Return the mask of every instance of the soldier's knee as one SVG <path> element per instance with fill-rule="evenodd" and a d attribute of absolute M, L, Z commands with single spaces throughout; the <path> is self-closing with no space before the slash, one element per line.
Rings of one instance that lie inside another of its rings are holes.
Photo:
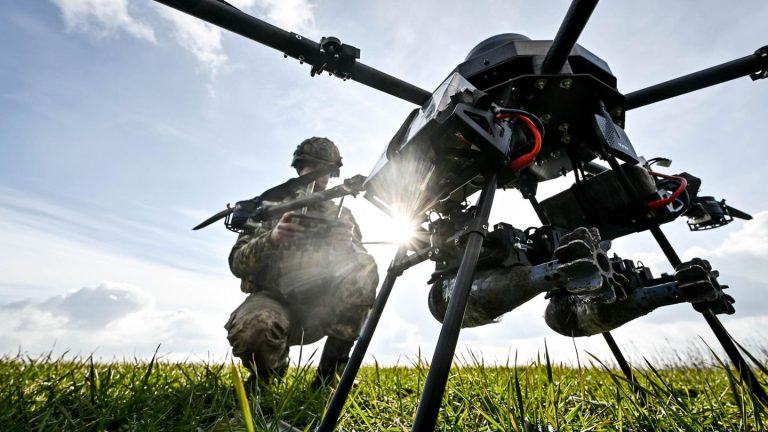
<path fill-rule="evenodd" d="M 272 300 L 258 301 L 264 299 L 254 299 L 250 297 L 231 314 L 230 318 L 225 327 L 228 333 L 227 337 L 232 347 L 233 355 L 241 359 L 246 366 L 262 375 L 269 374 L 282 369 L 287 365 L 288 343 L 288 335 L 290 323 L 287 313 L 283 307 Z"/>
<path fill-rule="evenodd" d="M 337 296 L 337 301 L 344 304 L 357 305 L 365 307 L 370 307 L 373 303 L 378 282 L 378 272 L 375 260 L 369 254 L 358 254 L 352 262 L 351 262 L 338 283 Z"/>
<path fill-rule="evenodd" d="M 362 278 L 368 286 L 372 286 L 374 290 L 378 284 L 378 268 L 376 263 L 374 259 L 371 255 L 365 254 L 361 256 L 360 265 L 360 273 Z"/>

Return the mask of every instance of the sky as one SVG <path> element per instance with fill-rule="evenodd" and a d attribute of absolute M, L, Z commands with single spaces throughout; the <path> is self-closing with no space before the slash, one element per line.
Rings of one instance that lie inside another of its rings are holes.
<path fill-rule="evenodd" d="M 353 82 L 309 75 L 309 68 L 270 49 L 155 3 L 135 0 L 40 0 L 5 2 L 0 19 L 0 199 L 0 355 L 53 353 L 108 358 L 150 358 L 157 348 L 164 359 L 221 360 L 229 354 L 223 323 L 245 297 L 225 261 L 236 236 L 219 224 L 194 233 L 190 228 L 229 203 L 250 197 L 294 175 L 289 165 L 294 147 L 307 136 L 328 136 L 340 145 L 344 159 L 342 177 L 369 173 L 381 152 L 414 105 Z M 703 179 L 703 191 L 756 216 L 751 222 L 738 221 L 714 231 L 690 233 L 681 219 L 663 227 L 685 260 L 697 256 L 710 260 L 736 299 L 736 315 L 720 318 L 739 342 L 765 347 L 768 318 L 768 193 L 764 178 L 768 149 L 764 123 L 768 117 L 768 82 L 745 78 L 628 112 L 626 129 L 640 155 L 672 158 L 671 172 L 689 171 Z M 480 40 L 502 32 L 522 33 L 534 39 L 552 39 L 567 9 L 569 2 L 528 0 L 457 2 L 258 0 L 229 0 L 252 15 L 315 40 L 332 35 L 361 49 L 361 61 L 431 92 Z M 750 54 L 768 42 L 768 2 L 647 1 L 599 3 L 578 43 L 608 62 L 624 93 Z M 539 297 L 509 314 L 498 324 L 462 331 L 458 351 L 466 359 L 471 352 L 492 363 L 535 358 L 547 346 L 555 361 L 571 362 L 588 352 L 611 362 L 602 337 L 568 339 L 549 330 L 542 317 L 546 302 Z M 365 361 L 404 365 L 431 356 L 440 327 L 426 308 L 430 264 L 421 264 L 398 280 Z M 718 348 L 703 319 L 686 304 L 656 311 L 613 332 L 635 365 L 644 357 L 674 359 Z M 649 234 L 638 234 L 615 241 L 613 251 L 651 266 L 656 274 L 671 270 Z M 522 227 L 536 225 L 535 215 L 515 190 L 499 192 L 490 220 Z M 389 219 L 361 198 L 345 201 L 357 216 L 365 240 L 386 240 Z M 393 246 L 370 245 L 382 276 L 394 252 Z M 540 185 L 540 198 L 570 186 L 557 179 Z M 292 360 L 310 357 L 319 344 L 291 349 Z"/>

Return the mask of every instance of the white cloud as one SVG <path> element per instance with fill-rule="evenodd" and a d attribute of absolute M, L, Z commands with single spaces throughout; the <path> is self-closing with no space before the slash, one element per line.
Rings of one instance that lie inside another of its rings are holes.
<path fill-rule="evenodd" d="M 305 32 L 310 31 L 314 26 L 314 6 L 305 0 L 261 0 L 258 2 L 263 5 L 266 18 L 271 23 L 289 31 L 300 32 Z"/>
<path fill-rule="evenodd" d="M 175 37 L 178 43 L 184 48 L 192 53 L 196 58 L 200 62 L 215 75 L 218 69 L 227 59 L 227 57 L 223 50 L 221 29 L 192 16 L 170 8 L 165 6 L 158 6 L 158 10 L 163 17 L 169 20 L 173 24 Z"/>
<path fill-rule="evenodd" d="M 61 9 L 62 16 L 69 30 L 94 33 L 101 37 L 111 35 L 123 31 L 137 38 L 155 42 L 155 34 L 151 26 L 137 19 L 130 14 L 128 0 L 50 0 Z"/>
<path fill-rule="evenodd" d="M 152 355 L 157 344 L 163 346 L 163 352 L 170 350 L 170 356 L 175 358 L 215 351 L 220 359 L 226 354 L 226 342 L 223 337 L 219 320 L 206 313 L 192 313 L 185 309 L 171 311 L 156 309 L 154 297 L 144 289 L 127 284 L 111 282 L 101 282 L 98 286 L 81 288 L 68 293 L 41 300 L 26 300 L 0 305 L 0 319 L 4 324 L 0 330 L 0 351 L 7 352 L 20 349 L 33 355 L 52 351 L 56 354 L 67 351 L 76 355 L 93 353 L 98 357 L 123 356 L 131 352 L 142 357 Z"/>
<path fill-rule="evenodd" d="M 6 330 L 44 330 L 50 320 L 58 323 L 57 328 L 100 329 L 105 327 L 112 322 L 153 306 L 154 299 L 145 291 L 131 285 L 104 281 L 95 287 L 84 287 L 64 294 L 51 297 L 42 301 L 26 300 L 0 305 L 0 313 L 6 315 Z M 43 317 L 43 326 L 30 317 Z"/>

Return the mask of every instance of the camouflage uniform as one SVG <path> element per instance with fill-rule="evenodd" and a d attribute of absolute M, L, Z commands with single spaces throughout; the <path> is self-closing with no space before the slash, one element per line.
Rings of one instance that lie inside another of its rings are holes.
<path fill-rule="evenodd" d="M 242 279 L 241 289 L 250 295 L 231 315 L 225 326 L 234 355 L 238 357 L 256 373 L 263 377 L 284 371 L 288 364 L 288 347 L 316 342 L 326 335 L 344 341 L 354 341 L 358 335 L 365 317 L 374 300 L 378 277 L 376 263 L 363 247 L 359 228 L 349 210 L 343 207 L 337 224 L 333 224 L 338 208 L 331 202 L 324 202 L 307 209 L 309 214 L 333 220 L 331 224 L 305 225 L 304 236 L 274 246 L 268 239 L 277 221 L 264 222 L 252 232 L 240 235 L 229 256 L 229 264 L 234 275 Z M 303 195 L 305 191 L 297 190 L 289 200 Z"/>

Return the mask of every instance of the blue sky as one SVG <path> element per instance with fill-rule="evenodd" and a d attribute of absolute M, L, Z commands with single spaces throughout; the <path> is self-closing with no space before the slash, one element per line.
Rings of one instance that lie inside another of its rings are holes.
<path fill-rule="evenodd" d="M 219 225 L 193 233 L 190 228 L 228 202 L 250 197 L 294 174 L 288 164 L 295 145 L 307 136 L 329 136 L 341 146 L 345 164 L 342 175 L 366 174 L 413 106 L 358 84 L 324 77 L 309 78 L 309 68 L 274 51 L 149 2 L 130 0 L 42 0 L 9 2 L 0 14 L 2 54 L 0 58 L 0 239 L 0 353 L 57 351 L 94 352 L 103 356 L 151 355 L 158 343 L 167 355 L 222 358 L 228 352 L 222 323 L 243 298 L 225 263 L 234 235 Z M 702 177 L 704 191 L 758 216 L 751 223 L 737 222 L 717 231 L 689 234 L 681 220 L 664 227 L 683 255 L 710 258 L 737 299 L 735 316 L 723 318 L 729 329 L 743 340 L 759 340 L 768 321 L 764 313 L 768 255 L 768 217 L 763 162 L 767 159 L 768 82 L 742 79 L 628 113 L 627 131 L 641 155 L 671 157 L 673 172 L 686 171 Z M 362 49 L 361 61 L 431 91 L 477 42 L 496 33 L 520 32 L 534 39 L 552 39 L 569 2 L 478 1 L 471 8 L 464 2 L 337 2 L 242 0 L 233 3 L 263 19 L 316 40 L 330 34 Z M 643 3 L 605 2 L 599 4 L 579 43 L 607 61 L 625 92 L 743 56 L 768 43 L 768 3 L 757 1 L 737 3 L 648 1 Z M 439 327 L 426 310 L 427 279 L 431 269 L 426 264 L 408 274 L 398 283 L 370 352 L 384 362 L 431 353 Z M 460 346 L 503 361 L 510 352 L 532 357 L 546 342 L 561 349 L 560 359 L 572 358 L 573 342 L 548 330 L 541 317 L 545 303 L 538 299 L 507 315 L 499 324 L 463 332 Z M 702 319 L 684 305 L 658 311 L 615 332 L 618 339 L 637 353 L 669 350 L 678 343 L 696 344 L 698 335 L 711 340 Z M 534 225 L 532 213 L 513 190 L 501 194 L 491 218 L 523 226 Z M 615 242 L 618 253 L 668 271 L 650 237 L 638 235 Z M 382 239 L 387 219 L 360 198 L 350 203 L 368 240 Z M 393 251 L 390 247 L 370 247 L 383 271 Z M 579 348 L 605 353 L 600 338 L 577 339 Z M 545 196 L 569 185 L 555 180 L 541 186 Z"/>

